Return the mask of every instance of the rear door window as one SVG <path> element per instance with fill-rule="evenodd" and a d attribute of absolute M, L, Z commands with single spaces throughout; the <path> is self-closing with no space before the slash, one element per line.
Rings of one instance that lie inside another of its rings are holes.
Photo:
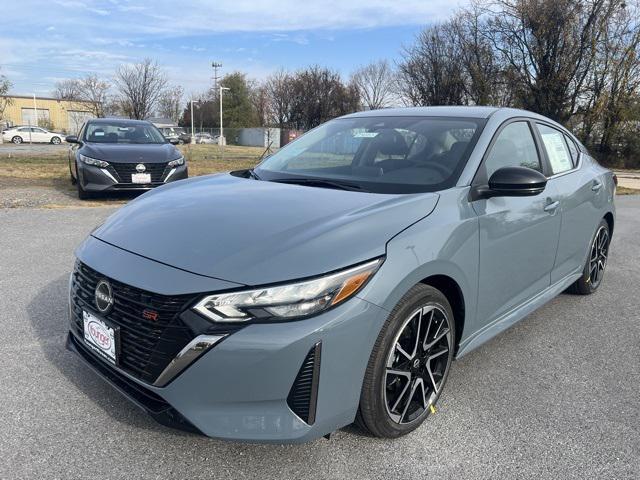
<path fill-rule="evenodd" d="M 573 164 L 575 166 L 577 166 L 578 162 L 579 151 L 572 139 L 565 134 L 565 140 L 567 144 L 572 158 Z"/>
<path fill-rule="evenodd" d="M 556 129 L 543 124 L 537 124 L 547 156 L 549 160 L 553 174 L 561 173 L 573 169 L 574 163 L 569 148 L 566 142 L 564 133 Z"/>

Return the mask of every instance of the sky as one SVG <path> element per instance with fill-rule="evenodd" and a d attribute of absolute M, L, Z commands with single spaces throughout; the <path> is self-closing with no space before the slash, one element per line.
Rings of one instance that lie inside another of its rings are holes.
<path fill-rule="evenodd" d="M 424 26 L 446 18 L 458 7 L 457 1 L 435 0 L 296 0 L 56 0 L 4 0 L 0 15 L 0 74 L 6 75 L 13 83 L 12 93 L 46 96 L 51 94 L 56 82 L 68 78 L 77 78 L 93 72 L 110 80 L 118 65 L 137 62 L 146 57 L 156 60 L 165 70 L 171 84 L 182 85 L 188 95 L 203 92 L 211 86 L 213 73 L 211 61 L 223 63 L 219 74 L 240 71 L 248 74 L 249 78 L 260 80 L 279 69 L 294 70 L 314 64 L 331 67 L 346 77 L 357 67 L 382 58 L 397 60 L 404 45 L 409 45 Z"/>

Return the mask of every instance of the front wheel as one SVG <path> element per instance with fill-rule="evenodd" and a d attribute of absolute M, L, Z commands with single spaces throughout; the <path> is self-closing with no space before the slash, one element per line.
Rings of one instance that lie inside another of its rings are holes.
<path fill-rule="evenodd" d="M 23 139 L 19 136 L 14 136 L 12 139 L 12 143 L 18 145 L 23 143 Z"/>
<path fill-rule="evenodd" d="M 453 357 L 455 333 L 455 324 L 452 309 L 446 298 L 439 290 L 427 285 L 420 284 L 413 287 L 396 305 L 384 325 L 375 344 L 365 375 L 356 422 L 361 428 L 377 437 L 394 438 L 407 434 L 420 426 L 432 411 L 444 387 Z"/>
<path fill-rule="evenodd" d="M 603 279 L 608 257 L 610 241 L 610 232 L 608 222 L 603 218 L 597 228 L 591 243 L 589 253 L 582 275 L 569 289 L 572 293 L 584 295 L 588 295 L 593 293 L 598 289 L 601 284 Z"/>
<path fill-rule="evenodd" d="M 76 182 L 78 197 L 81 200 L 87 200 L 93 198 L 93 194 L 82 187 L 81 183 L 78 178 Z"/>
<path fill-rule="evenodd" d="M 55 145 L 57 145 L 61 144 L 61 139 L 58 137 L 54 137 L 51 139 L 51 143 Z"/>

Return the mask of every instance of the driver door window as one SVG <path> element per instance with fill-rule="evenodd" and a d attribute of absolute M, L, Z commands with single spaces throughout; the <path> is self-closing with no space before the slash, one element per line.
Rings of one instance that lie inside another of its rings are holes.
<path fill-rule="evenodd" d="M 542 168 L 533 136 L 527 121 L 516 121 L 503 128 L 492 147 L 486 159 L 485 164 L 487 179 L 498 169 L 504 167 L 518 166 L 527 167 L 542 172 Z"/>

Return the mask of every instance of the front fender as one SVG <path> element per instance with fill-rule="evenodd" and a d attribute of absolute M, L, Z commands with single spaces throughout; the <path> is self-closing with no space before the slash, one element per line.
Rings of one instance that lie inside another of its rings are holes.
<path fill-rule="evenodd" d="M 467 202 L 468 188 L 461 188 L 443 192 L 436 208 L 431 215 L 412 225 L 391 239 L 386 246 L 386 260 L 374 278 L 358 296 L 379 306 L 390 312 L 398 302 L 413 286 L 427 278 L 436 275 L 444 275 L 455 281 L 461 290 L 464 299 L 465 315 L 464 329 L 460 333 L 463 342 L 474 329 L 477 295 L 477 288 L 479 261 L 479 238 L 477 217 Z"/>

